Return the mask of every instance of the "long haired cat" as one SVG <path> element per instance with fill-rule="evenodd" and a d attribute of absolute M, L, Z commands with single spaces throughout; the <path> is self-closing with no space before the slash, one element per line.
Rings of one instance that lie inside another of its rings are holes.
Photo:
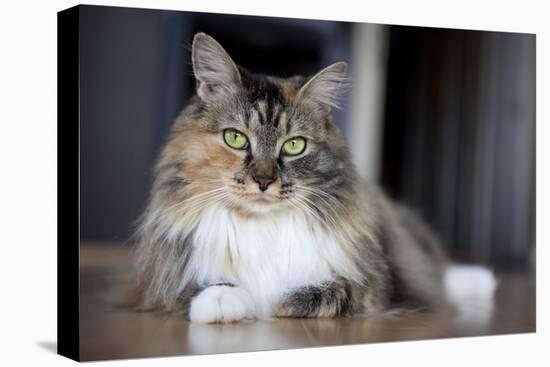
<path fill-rule="evenodd" d="M 362 184 L 353 166 L 345 140 L 331 118 L 331 108 L 335 107 L 339 90 L 346 76 L 347 63 L 336 62 L 311 77 L 280 78 L 254 74 L 235 64 L 220 44 L 206 34 L 197 33 L 192 48 L 193 69 L 196 80 L 196 94 L 175 122 L 158 162 L 149 204 L 141 220 L 138 233 L 137 264 L 140 309 L 176 311 L 197 322 L 231 322 L 246 319 L 280 317 L 333 317 L 367 314 L 386 309 L 395 303 L 432 306 L 445 300 L 444 278 L 448 263 L 437 240 L 423 223 L 407 210 L 390 201 L 376 188 Z"/>

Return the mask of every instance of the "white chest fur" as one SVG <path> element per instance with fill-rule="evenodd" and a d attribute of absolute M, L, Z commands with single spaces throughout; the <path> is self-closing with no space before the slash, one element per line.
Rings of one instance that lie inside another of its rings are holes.
<path fill-rule="evenodd" d="M 332 236 L 321 225 L 311 224 L 301 213 L 290 213 L 254 218 L 245 218 L 224 207 L 211 207 L 204 212 L 194 231 L 193 250 L 186 269 L 183 285 L 192 279 L 203 285 L 221 282 L 229 282 L 237 285 L 248 291 L 255 303 L 259 317 L 269 317 L 273 306 L 284 294 L 300 286 L 319 284 L 334 278 L 335 269 L 347 266 L 346 257 Z"/>

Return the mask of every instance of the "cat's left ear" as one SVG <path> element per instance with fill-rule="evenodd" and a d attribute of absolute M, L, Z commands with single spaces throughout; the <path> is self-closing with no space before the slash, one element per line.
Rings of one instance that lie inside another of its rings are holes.
<path fill-rule="evenodd" d="M 236 91 L 241 85 L 241 77 L 237 67 L 231 58 L 219 43 L 212 37 L 204 33 L 198 33 L 194 36 L 192 48 L 192 59 L 194 74 L 197 81 L 197 93 L 204 102 L 211 102 L 216 100 Z"/>
<path fill-rule="evenodd" d="M 347 63 L 342 61 L 333 64 L 325 68 L 309 79 L 300 89 L 297 96 L 299 101 L 313 104 L 325 111 L 329 112 L 331 107 L 338 108 L 338 97 L 347 74 Z"/>

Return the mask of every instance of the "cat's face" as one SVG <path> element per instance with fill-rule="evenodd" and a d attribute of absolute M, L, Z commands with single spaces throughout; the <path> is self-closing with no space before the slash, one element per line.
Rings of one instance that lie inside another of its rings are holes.
<path fill-rule="evenodd" d="M 338 63 L 330 66 L 311 78 L 298 77 L 283 79 L 252 75 L 245 70 L 237 68 L 220 45 L 209 36 L 198 34 L 195 38 L 193 48 L 194 69 L 197 82 L 197 93 L 201 100 L 200 123 L 193 127 L 194 132 L 187 136 L 186 178 L 191 182 L 202 183 L 203 191 L 218 190 L 220 202 L 247 212 L 257 213 L 296 208 L 307 211 L 322 205 L 334 205 L 331 202 L 351 172 L 347 148 L 343 138 L 330 118 L 330 107 L 334 105 L 336 94 L 345 75 L 346 63 Z"/>

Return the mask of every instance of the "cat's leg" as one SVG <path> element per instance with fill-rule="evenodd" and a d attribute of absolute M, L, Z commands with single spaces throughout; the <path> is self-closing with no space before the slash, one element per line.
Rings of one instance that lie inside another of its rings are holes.
<path fill-rule="evenodd" d="M 338 280 L 328 282 L 318 285 L 306 286 L 296 289 L 284 296 L 281 302 L 274 309 L 274 315 L 278 317 L 295 317 L 299 318 L 332 317 L 349 316 L 362 311 L 362 305 L 360 301 L 360 295 L 364 295 L 364 291 L 354 286 L 349 282 L 344 279 L 336 279 Z"/>
<path fill-rule="evenodd" d="M 189 318 L 191 322 L 212 323 L 226 323 L 255 318 L 256 311 L 254 301 L 246 290 L 240 287 L 226 284 L 208 286 L 202 290 L 190 300 Z"/>

